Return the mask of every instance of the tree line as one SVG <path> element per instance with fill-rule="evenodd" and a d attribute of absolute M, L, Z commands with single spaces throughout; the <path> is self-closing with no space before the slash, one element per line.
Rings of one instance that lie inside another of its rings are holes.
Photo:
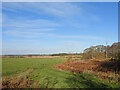
<path fill-rule="evenodd" d="M 120 59 L 120 42 L 115 42 L 117 43 L 113 43 L 110 47 L 110 45 L 105 45 L 107 46 L 103 45 L 92 46 L 88 48 L 86 48 L 83 52 L 83 58 L 85 59 L 89 59 L 102 58 L 107 58 L 116 59 Z"/>

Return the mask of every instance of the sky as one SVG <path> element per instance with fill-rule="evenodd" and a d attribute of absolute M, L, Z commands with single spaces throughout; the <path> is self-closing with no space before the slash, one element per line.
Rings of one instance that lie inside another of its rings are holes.
<path fill-rule="evenodd" d="M 32 2 L 23 2 L 19 3 L 13 2 L 3 2 L 2 7 L 2 53 L 3 55 L 8 54 L 41 54 L 62 53 L 81 53 L 86 48 L 97 45 L 105 45 L 106 40 L 110 46 L 113 43 L 118 41 L 118 3 L 116 2 L 63 2 Z"/>

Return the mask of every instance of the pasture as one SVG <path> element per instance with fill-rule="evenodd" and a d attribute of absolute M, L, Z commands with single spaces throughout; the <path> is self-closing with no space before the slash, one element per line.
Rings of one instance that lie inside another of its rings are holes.
<path fill-rule="evenodd" d="M 89 73 L 78 73 L 80 74 L 73 72 L 75 73 L 68 72 L 70 71 L 65 71 L 54 68 L 52 67 L 55 66 L 57 64 L 62 64 L 60 63 L 66 62 L 67 59 L 65 58 L 3 58 L 2 61 L 2 70 L 3 86 L 4 88 L 13 87 L 31 88 L 101 88 L 99 87 L 108 88 L 118 88 L 119 86 L 120 85 L 110 82 L 109 82 L 106 80 L 101 79 L 97 77 L 96 76 Z M 19 81 L 19 85 L 18 83 Z"/>

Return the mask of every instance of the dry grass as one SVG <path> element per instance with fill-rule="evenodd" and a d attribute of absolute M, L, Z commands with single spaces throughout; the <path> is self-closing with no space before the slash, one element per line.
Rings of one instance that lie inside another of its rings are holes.
<path fill-rule="evenodd" d="M 25 71 L 27 72 L 21 73 L 15 77 L 9 78 L 8 77 L 4 78 L 3 82 L 2 83 L 2 88 L 30 88 L 33 83 L 36 83 L 33 81 L 28 79 L 29 74 L 34 70 L 32 69 L 28 69 L 30 70 Z"/>
<path fill-rule="evenodd" d="M 65 62 L 61 64 L 55 65 L 54 68 L 57 68 L 61 70 L 66 70 L 72 72 L 82 73 L 86 73 L 87 71 L 87 73 L 91 73 L 103 79 L 108 79 L 110 81 L 114 80 L 115 83 L 120 83 L 120 61 L 116 60 L 77 60 L 79 59 L 70 60 L 70 58 L 68 58 L 67 62 Z"/>

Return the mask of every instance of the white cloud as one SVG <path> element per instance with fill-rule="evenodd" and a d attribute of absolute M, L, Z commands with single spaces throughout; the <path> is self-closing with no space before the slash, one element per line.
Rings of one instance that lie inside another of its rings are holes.
<path fill-rule="evenodd" d="M 2 0 L 2 2 L 119 2 L 119 0 L 28 0 L 30 1 L 26 0 Z"/>
<path fill-rule="evenodd" d="M 83 19 L 83 18 L 87 20 L 88 18 L 88 20 L 91 19 L 95 20 L 95 18 L 99 18 L 100 19 L 99 17 L 94 14 L 93 16 L 90 12 L 89 14 L 87 11 L 86 12 L 83 6 L 74 4 L 75 3 L 65 2 L 60 2 L 62 3 L 55 2 L 49 3 L 51 2 L 47 3 L 49 2 L 45 3 L 41 2 L 37 3 L 35 2 L 29 3 L 24 3 L 26 2 L 22 3 L 3 3 L 3 10 L 12 11 L 10 12 L 15 12 L 19 13 L 21 11 L 25 11 L 21 13 L 28 12 L 34 13 L 40 15 L 44 13 L 44 14 L 49 15 L 56 16 L 56 17 L 65 19 L 70 18 L 68 19 L 74 18 L 75 20 L 75 17 L 79 17 L 79 18 Z"/>
<path fill-rule="evenodd" d="M 32 28 L 43 27 L 47 28 L 48 27 L 52 27 L 61 26 L 59 24 L 53 21 L 46 20 L 42 19 L 32 20 L 28 20 L 24 19 L 24 18 L 20 20 L 18 19 L 12 20 L 6 17 L 5 16 L 3 23 L 3 27 L 8 28 L 12 28 L 10 27 L 17 28 Z M 4 16 L 3 15 L 3 17 L 4 17 Z M 8 19 L 8 20 L 7 21 L 7 19 Z"/>
<path fill-rule="evenodd" d="M 10 17 L 6 14 L 8 13 L 3 13 L 3 36 L 7 36 L 12 37 L 16 39 L 18 38 L 20 39 L 22 38 L 22 40 L 13 40 L 15 43 L 7 43 L 5 47 L 4 45 L 3 52 L 6 53 L 13 54 L 30 53 L 48 53 L 67 52 L 78 52 L 82 50 L 83 49 L 80 42 L 72 41 L 65 41 L 66 45 L 64 44 L 62 44 L 66 46 L 64 46 L 48 48 L 40 48 L 43 46 L 34 46 L 33 48 L 29 47 L 25 48 L 26 47 L 15 48 L 12 46 L 30 46 L 29 43 L 22 43 L 23 42 L 33 39 L 34 40 L 42 38 L 40 37 L 50 38 L 55 39 L 53 38 L 60 39 L 66 39 L 71 40 L 71 39 L 94 40 L 104 40 L 104 38 L 102 37 L 86 35 L 71 35 L 69 34 L 69 30 L 65 29 L 68 33 L 66 36 L 65 34 L 63 35 L 58 33 L 57 31 L 58 29 L 60 30 L 62 26 L 65 26 L 80 27 L 84 28 L 88 25 L 81 22 L 84 20 L 89 20 L 100 21 L 101 19 L 96 15 L 91 14 L 86 11 L 88 10 L 83 10 L 85 9 L 73 3 L 3 3 L 3 10 L 5 10 L 9 11 L 13 13 L 18 13 L 21 11 L 25 11 L 22 13 L 30 12 L 30 13 L 39 15 L 44 14 L 48 16 L 54 16 L 53 20 L 51 19 L 40 19 L 43 17 L 37 17 L 37 19 L 32 19 L 29 15 L 25 17 L 24 15 L 21 15 L 17 17 Z M 78 18 L 80 19 L 79 22 L 74 21 L 74 20 L 78 20 Z M 22 42 L 20 43 L 16 43 L 16 42 L 18 41 Z M 37 40 L 36 43 L 37 44 L 38 44 Z M 33 44 L 33 41 L 29 41 L 32 42 Z M 25 40 L 23 41 L 22 41 L 23 39 Z M 40 47 L 39 49 L 37 48 Z M 56 22 L 55 20 L 56 18 Z M 9 49 L 8 47 L 9 45 Z"/>
<path fill-rule="evenodd" d="M 32 2 L 34 3 L 3 3 L 3 10 L 11 11 L 12 12 L 16 12 L 23 11 L 32 12 L 37 14 L 41 14 L 41 12 L 42 12 L 53 15 L 57 16 L 68 17 L 68 15 L 71 16 L 78 14 L 76 13 L 80 13 L 82 12 L 82 8 L 81 8 L 76 5 L 68 3 L 54 3 L 56 2 L 52 3 L 36 3 Z"/>
<path fill-rule="evenodd" d="M 21 31 L 13 30 L 9 30 L 7 31 L 3 31 L 3 35 L 11 36 L 16 37 L 30 38 L 34 38 L 41 37 L 45 35 L 45 33 L 32 32 L 26 31 Z"/>
<path fill-rule="evenodd" d="M 64 36 L 60 35 L 62 36 L 56 35 L 57 38 L 66 38 L 70 39 L 68 38 L 78 39 L 76 38 L 81 39 L 91 39 L 95 40 L 93 39 L 98 40 L 105 39 L 101 37 L 92 36 L 88 35 L 90 36 L 86 35 L 78 35 L 80 36 L 76 35 L 72 35 Z"/>
<path fill-rule="evenodd" d="M 61 18 L 57 20 L 60 20 L 58 21 L 42 19 L 41 18 L 39 19 L 31 20 L 33 19 L 29 20 L 25 18 L 26 17 L 21 15 L 19 18 L 19 16 L 15 18 L 7 16 L 7 14 L 3 13 L 3 27 L 7 27 L 10 28 L 8 27 L 21 28 L 26 28 L 31 27 L 29 28 L 38 27 L 55 27 L 62 26 L 66 24 L 70 24 L 72 26 L 79 27 L 77 26 L 81 27 L 85 27 L 87 26 L 83 24 L 82 21 L 89 22 L 92 20 L 93 21 L 101 21 L 100 17 L 98 17 L 98 16 L 94 14 L 94 15 L 88 12 L 87 11 L 84 7 L 81 6 L 81 3 L 79 6 L 73 3 L 3 3 L 3 10 L 7 10 L 12 12 L 16 12 L 25 11 L 21 13 L 27 12 L 31 12 L 35 14 L 44 14 L 49 16 L 50 15 L 55 16 L 53 17 Z M 79 22 L 77 21 L 76 23 L 76 20 L 79 20 Z M 62 23 L 64 22 L 65 24 Z"/>
<path fill-rule="evenodd" d="M 44 28 L 46 29 L 42 28 L 44 29 L 31 29 L 30 31 L 40 32 L 45 31 L 43 32 L 48 31 L 55 31 L 57 29 L 51 28 Z"/>
<path fill-rule="evenodd" d="M 76 53 L 76 52 L 80 53 L 82 50 L 82 48 L 81 47 L 77 48 L 72 47 L 60 46 L 62 47 L 58 47 L 46 48 L 38 48 L 32 47 L 28 48 L 30 47 L 26 48 L 3 48 L 3 54 L 19 54 L 17 55 L 26 54 L 45 54 L 58 53 L 64 53 L 62 52 L 69 53 Z"/>
<path fill-rule="evenodd" d="M 100 37 L 93 36 L 83 35 L 77 36 L 79 35 L 61 35 L 53 33 L 39 32 L 33 31 L 29 32 L 31 31 L 23 31 L 11 30 L 7 30 L 9 31 L 5 31 L 4 30 L 3 35 L 13 36 L 14 37 L 18 37 L 31 38 L 38 38 L 42 37 L 53 38 L 57 38 L 70 39 L 88 39 L 91 40 L 89 39 L 98 40 L 104 40 L 104 38 Z"/>

